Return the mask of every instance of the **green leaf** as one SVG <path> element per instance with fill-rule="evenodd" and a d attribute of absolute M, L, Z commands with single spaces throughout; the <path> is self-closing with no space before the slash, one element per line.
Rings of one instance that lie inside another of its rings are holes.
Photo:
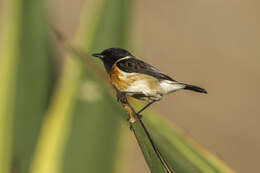
<path fill-rule="evenodd" d="M 38 143 L 33 161 L 31 167 L 30 171 L 33 173 L 56 173 L 60 172 L 60 168 L 62 163 L 62 160 L 65 144 L 67 140 L 70 127 L 70 123 L 72 118 L 72 111 L 74 106 L 75 94 L 78 88 L 79 82 L 80 69 L 78 69 L 79 65 L 71 59 L 67 59 L 62 76 L 58 84 L 47 113 L 43 122 L 41 133 Z M 73 58 L 72 56 L 67 58 Z"/>
<path fill-rule="evenodd" d="M 12 152 L 11 148 L 12 142 L 12 122 L 14 115 L 15 86 L 16 75 L 15 75 L 17 66 L 18 54 L 18 43 L 20 36 L 19 30 L 21 23 L 20 16 L 21 12 L 21 3 L 15 3 L 20 1 L 11 0 L 5 5 L 4 15 L 6 19 L 2 26 L 3 26 L 0 39 L 0 53 L 1 57 L 0 68 L 0 80 L 2 81 L 0 85 L 0 96 L 1 94 L 0 101 L 0 172 L 5 173 L 9 173 L 11 166 L 11 158 Z"/>
<path fill-rule="evenodd" d="M 154 144 L 150 136 L 149 132 L 147 132 L 146 128 L 142 122 L 143 121 L 139 121 L 139 120 L 132 124 L 132 127 L 138 141 L 140 147 L 142 151 L 146 161 L 152 173 L 169 173 L 173 172 L 172 169 L 173 168 L 168 167 L 168 165 L 158 152 L 157 148 Z"/>
<path fill-rule="evenodd" d="M 39 0 L 11 0 L 6 2 L 6 8 L 4 20 L 3 29 L 1 40 L 1 61 L 0 66 L 1 76 L 0 78 L 2 82 L 0 90 L 1 96 L 0 100 L 1 104 L 0 113 L 1 119 L 0 123 L 3 123 L 0 128 L 6 128 L 0 130 L 5 136 L 0 141 L 0 146 L 5 146 L 4 152 L 9 154 L 0 154 L 5 162 L 11 165 L 11 169 L 21 172 L 28 172 L 29 165 L 37 138 L 41 121 L 46 109 L 51 89 L 51 82 L 53 82 L 52 65 L 52 60 L 49 41 L 48 41 L 46 21 L 44 14 L 44 8 L 43 1 Z M 0 169 L 3 168 L 6 170 L 0 170 L 0 172 L 6 172 L 9 166 L 2 166 L 2 159 L 0 159 Z M 13 138 L 12 146 L 10 139 Z"/>
<path fill-rule="evenodd" d="M 155 141 L 161 152 L 165 157 L 169 164 L 174 167 L 176 173 L 191 173 L 189 172 L 198 173 L 234 173 L 234 171 L 224 164 L 222 161 L 195 142 L 188 136 L 180 130 L 172 125 L 170 125 L 157 116 L 152 113 L 146 113 L 144 120 L 147 124 L 151 132 L 152 136 Z"/>

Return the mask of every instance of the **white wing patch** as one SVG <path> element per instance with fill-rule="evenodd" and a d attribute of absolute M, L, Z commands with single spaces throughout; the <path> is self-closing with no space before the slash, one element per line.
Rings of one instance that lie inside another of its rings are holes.
<path fill-rule="evenodd" d="M 186 86 L 182 84 L 177 82 L 166 80 L 164 80 L 160 82 L 160 84 L 162 91 L 163 94 L 167 94 L 178 90 L 181 89 L 182 89 Z"/>
<path fill-rule="evenodd" d="M 129 92 L 140 92 L 145 94 L 146 95 L 152 95 L 154 94 L 150 87 L 149 88 L 149 83 L 148 85 L 147 81 L 143 80 L 139 80 L 134 82 L 133 82 L 127 90 Z"/>

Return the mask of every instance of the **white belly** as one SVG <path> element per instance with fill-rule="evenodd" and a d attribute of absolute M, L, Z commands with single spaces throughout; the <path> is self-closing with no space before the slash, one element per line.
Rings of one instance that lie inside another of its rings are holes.
<path fill-rule="evenodd" d="M 181 89 L 182 89 L 186 86 L 182 84 L 177 82 L 166 80 L 164 80 L 160 82 L 160 85 L 162 94 L 167 94 L 178 90 Z"/>
<path fill-rule="evenodd" d="M 137 92 L 144 93 L 146 95 L 152 95 L 157 94 L 155 93 L 159 90 L 155 87 L 153 88 L 152 89 L 150 84 L 149 81 L 143 80 L 138 80 L 134 82 L 127 88 L 127 92 Z"/>

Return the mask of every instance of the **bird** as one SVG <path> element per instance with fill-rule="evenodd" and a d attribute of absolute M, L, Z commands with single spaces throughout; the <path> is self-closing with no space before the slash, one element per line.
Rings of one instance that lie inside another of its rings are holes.
<path fill-rule="evenodd" d="M 109 48 L 104 50 L 100 53 L 95 53 L 91 55 L 98 58 L 103 62 L 105 69 L 108 74 L 111 83 L 114 88 L 121 94 L 132 97 L 139 100 L 146 101 L 147 103 L 143 108 L 136 112 L 138 115 L 155 102 L 159 101 L 167 94 L 169 94 L 179 90 L 189 90 L 201 93 L 207 94 L 206 90 L 200 87 L 193 85 L 183 83 L 175 80 L 169 76 L 163 73 L 157 68 L 137 58 L 128 51 L 122 48 Z"/>

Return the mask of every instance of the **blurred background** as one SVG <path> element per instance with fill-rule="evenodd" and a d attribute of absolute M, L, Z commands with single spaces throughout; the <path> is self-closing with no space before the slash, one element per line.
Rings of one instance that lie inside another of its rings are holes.
<path fill-rule="evenodd" d="M 241 1 L 227 0 L 167 0 L 159 1 L 140 0 L 135 2 L 131 8 L 133 10 L 129 25 L 131 36 L 128 41 L 132 44 L 129 49 L 135 56 L 144 60 L 157 67 L 176 80 L 200 86 L 207 89 L 209 95 L 202 95 L 186 91 L 177 92 L 166 97 L 160 102 L 153 105 L 152 109 L 166 120 L 182 129 L 195 140 L 216 155 L 236 171 L 240 173 L 245 172 L 257 172 L 260 159 L 260 139 L 258 134 L 259 130 L 260 112 L 259 105 L 260 99 L 260 70 L 260 32 L 260 3 L 256 0 Z M 67 38 L 72 40 L 82 20 L 82 12 L 89 14 L 94 4 L 92 0 L 49 0 L 47 4 L 48 15 L 55 27 L 63 33 Z M 128 162 L 122 172 L 148 172 L 147 166 L 135 141 L 129 139 L 124 146 L 128 151 L 124 151 L 127 155 Z M 126 136 L 131 135 L 127 128 L 123 127 Z M 93 50 L 101 50 L 107 47 L 101 47 Z"/>

